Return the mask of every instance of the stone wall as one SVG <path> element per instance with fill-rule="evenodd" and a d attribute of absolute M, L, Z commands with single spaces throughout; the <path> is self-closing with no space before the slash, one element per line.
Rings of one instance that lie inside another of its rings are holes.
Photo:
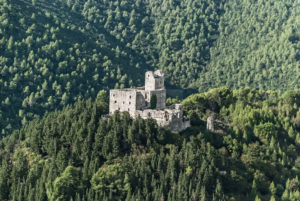
<path fill-rule="evenodd" d="M 173 131 L 175 131 L 179 132 L 186 129 L 186 128 L 190 127 L 190 121 L 188 120 L 186 120 L 182 118 L 174 118 L 167 127 L 168 128 Z"/>
<path fill-rule="evenodd" d="M 146 109 L 144 110 L 137 110 L 135 114 L 135 118 L 137 118 L 139 116 L 144 119 L 151 118 L 155 119 L 159 125 L 163 126 L 164 125 L 166 121 L 165 118 L 165 114 L 164 110 L 158 110 Z"/>
<path fill-rule="evenodd" d="M 164 89 L 164 78 L 163 73 L 159 70 L 154 72 L 150 71 L 146 72 L 145 77 L 145 90 L 148 91 L 160 89 Z"/>
<path fill-rule="evenodd" d="M 214 131 L 214 118 L 215 120 L 214 116 L 209 116 L 207 119 L 207 130 Z"/>
<path fill-rule="evenodd" d="M 155 91 L 150 91 L 148 96 L 148 100 L 147 100 L 149 103 L 150 104 L 151 97 L 152 95 L 156 95 L 157 99 L 156 109 L 162 109 L 166 108 L 166 90 L 153 90 Z"/>
<path fill-rule="evenodd" d="M 138 90 L 137 93 L 136 106 L 136 110 L 140 110 L 145 108 L 147 107 L 147 103 L 145 97 L 145 93 L 146 95 L 145 91 L 141 90 Z"/>
<path fill-rule="evenodd" d="M 173 109 L 155 110 L 148 109 L 144 110 L 137 110 L 135 114 L 135 118 L 137 118 L 139 116 L 144 119 L 151 118 L 155 119 L 157 122 L 157 124 L 173 131 L 177 131 L 179 132 L 189 127 L 190 127 L 190 121 L 184 121 L 183 116 L 182 110 Z"/>
<path fill-rule="evenodd" d="M 113 113 L 117 110 L 122 111 L 120 112 L 126 111 L 130 113 L 132 115 L 134 115 L 136 110 L 137 91 L 133 89 L 122 89 L 118 90 L 110 90 L 110 98 L 109 111 L 111 115 Z"/>

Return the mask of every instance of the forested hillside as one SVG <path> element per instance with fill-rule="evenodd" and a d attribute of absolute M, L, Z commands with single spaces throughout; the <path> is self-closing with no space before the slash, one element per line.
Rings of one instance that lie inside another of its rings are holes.
<path fill-rule="evenodd" d="M 193 126 L 179 134 L 159 128 L 154 120 L 131 119 L 128 113 L 116 113 L 108 118 L 101 118 L 101 114 L 106 114 L 108 109 L 106 92 L 101 91 L 94 102 L 90 100 L 78 100 L 74 106 L 68 106 L 62 110 L 46 114 L 43 118 L 34 120 L 20 130 L 14 132 L 0 141 L 0 201 L 91 201 L 95 200 L 158 201 L 197 201 L 220 201 L 224 200 L 241 201 L 298 201 L 300 197 L 300 91 L 290 91 L 281 96 L 273 91 L 252 90 L 248 88 L 232 91 L 227 88 L 218 88 L 199 94 L 195 94 L 182 101 L 185 113 L 190 117 Z M 208 115 L 216 115 L 216 130 L 212 132 L 205 129 L 205 121 Z"/>
<path fill-rule="evenodd" d="M 80 97 L 95 98 L 99 90 L 142 85 L 144 72 L 156 68 L 162 69 L 165 73 L 168 86 L 180 88 L 191 88 L 202 91 L 215 87 L 226 85 L 232 88 L 250 86 L 255 88 L 283 90 L 300 88 L 299 61 L 300 57 L 299 50 L 299 14 L 300 6 L 298 0 L 263 0 L 259 1 L 239 0 L 220 1 L 216 0 L 182 1 L 174 0 L 53 0 L 0 0 L 0 131 L 3 136 L 35 117 L 74 102 Z"/>

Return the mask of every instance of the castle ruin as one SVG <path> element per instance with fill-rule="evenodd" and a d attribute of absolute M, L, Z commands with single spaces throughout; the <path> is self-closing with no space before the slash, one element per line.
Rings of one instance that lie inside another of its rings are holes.
<path fill-rule="evenodd" d="M 162 71 L 158 70 L 154 72 L 150 71 L 146 72 L 145 77 L 145 87 L 118 89 L 110 90 L 110 94 L 109 113 L 112 114 L 117 110 L 121 112 L 128 112 L 131 117 L 135 118 L 140 117 L 144 119 L 151 118 L 155 119 L 159 125 L 168 129 L 179 132 L 185 129 L 190 126 L 190 121 L 186 120 L 183 115 L 182 108 L 182 104 L 176 104 L 166 107 L 166 90 L 164 84 L 164 76 Z"/>

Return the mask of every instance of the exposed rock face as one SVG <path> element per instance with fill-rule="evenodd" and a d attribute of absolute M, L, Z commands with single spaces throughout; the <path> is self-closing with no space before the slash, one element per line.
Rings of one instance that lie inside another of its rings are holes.
<path fill-rule="evenodd" d="M 182 108 L 182 104 L 176 104 L 171 106 L 167 108 L 165 103 L 166 101 L 166 90 L 164 86 L 164 76 L 162 71 L 158 70 L 154 72 L 150 71 L 146 72 L 145 77 L 145 85 L 144 87 L 124 89 L 110 90 L 110 101 L 109 110 L 111 115 L 117 110 L 122 112 L 127 111 L 133 118 L 137 118 L 139 116 L 145 119 L 148 118 L 152 118 L 156 120 L 159 125 L 174 131 L 181 131 L 185 129 L 190 126 L 190 122 L 183 117 Z M 157 99 L 156 105 L 156 109 L 150 109 L 150 100 L 153 95 L 155 95 Z"/>
<path fill-rule="evenodd" d="M 214 120 L 215 120 L 214 116 L 209 116 L 207 119 L 207 127 L 206 125 L 207 129 L 207 130 L 214 131 Z"/>

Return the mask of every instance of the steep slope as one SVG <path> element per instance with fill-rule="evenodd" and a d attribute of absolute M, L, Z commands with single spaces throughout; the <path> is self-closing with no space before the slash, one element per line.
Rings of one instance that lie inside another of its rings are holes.
<path fill-rule="evenodd" d="M 198 86 L 205 89 L 214 86 L 224 85 L 236 88 L 243 86 L 249 86 L 264 89 L 282 90 L 293 89 L 298 89 L 300 85 L 299 79 L 300 75 L 300 23 L 299 18 L 300 6 L 299 1 L 280 1 L 276 0 L 264 1 L 250 1 L 246 0 L 238 1 L 232 0 L 224 4 L 224 13 L 220 18 L 219 29 L 219 36 L 211 50 L 210 62 L 207 66 L 207 72 L 199 78 Z"/>
<path fill-rule="evenodd" d="M 79 100 L 73 107 L 67 107 L 60 111 L 49 113 L 42 118 L 34 120 L 25 127 L 0 141 L 0 200 L 30 201 L 109 200 L 151 200 L 155 201 L 162 200 L 195 200 L 218 201 L 228 200 L 249 201 L 256 200 L 267 201 L 271 200 L 296 201 L 300 198 L 300 184 L 299 180 L 300 170 L 300 91 L 292 91 L 280 97 L 273 91 L 252 90 L 248 88 L 232 91 L 227 88 L 218 88 L 205 93 L 192 95 L 182 102 L 186 113 L 190 116 L 193 126 L 180 134 L 172 133 L 161 128 L 151 119 L 131 119 L 128 113 L 116 113 L 107 119 L 100 116 L 106 113 L 108 108 L 106 95 L 102 91 L 95 102 Z M 213 111 L 216 116 L 216 130 L 212 132 L 205 130 L 204 121 Z"/>
<path fill-rule="evenodd" d="M 80 97 L 95 97 L 100 89 L 128 86 L 141 83 L 140 75 L 144 75 L 145 69 L 151 69 L 139 53 L 132 51 L 104 29 L 91 26 L 85 17 L 79 12 L 73 12 L 58 1 L 50 2 L 37 1 L 37 2 L 21 1 L 1 1 L 1 43 L 0 50 L 1 54 L 0 77 L 0 100 L 1 104 L 0 116 L 1 120 L 0 127 L 3 135 L 12 129 L 18 127 L 34 117 L 42 114 L 46 111 L 61 107 L 73 102 Z M 135 66 L 146 66 L 144 70 Z"/>
<path fill-rule="evenodd" d="M 0 142 L 0 200 L 34 201 L 61 200 L 67 201 L 71 199 L 76 201 L 83 200 L 160 200 L 164 197 L 180 197 L 184 200 L 188 196 L 186 187 L 192 183 L 199 183 L 189 189 L 196 195 L 211 196 L 214 192 L 218 175 L 215 165 L 218 154 L 210 144 L 196 140 L 191 143 L 184 142 L 184 149 L 180 149 L 181 143 L 181 137 L 177 134 L 173 134 L 158 127 L 155 121 L 142 119 L 132 120 L 128 113 L 122 114 L 117 113 L 108 119 L 100 119 L 100 115 L 106 113 L 107 105 L 100 97 L 95 104 L 90 101 L 78 101 L 73 108 L 69 107 L 60 112 L 51 113 L 39 120 L 34 121 L 21 130 L 14 133 Z M 215 196 L 222 196 L 221 186 Z M 195 173 L 192 168 L 201 168 L 201 172 Z"/>
<path fill-rule="evenodd" d="M 142 85 L 144 71 L 161 68 L 165 73 L 168 87 L 181 88 L 191 88 L 201 91 L 224 85 L 234 88 L 249 86 L 256 88 L 282 90 L 299 88 L 299 47 L 299 3 L 295 0 L 230 1 L 204 0 L 197 1 L 161 0 L 115 0 L 111 1 L 105 0 L 55 0 L 51 1 L 41 0 L 0 0 L 0 35 L 0 131 L 3 136 L 35 117 L 74 102 L 80 97 L 95 98 L 99 90 Z"/>

